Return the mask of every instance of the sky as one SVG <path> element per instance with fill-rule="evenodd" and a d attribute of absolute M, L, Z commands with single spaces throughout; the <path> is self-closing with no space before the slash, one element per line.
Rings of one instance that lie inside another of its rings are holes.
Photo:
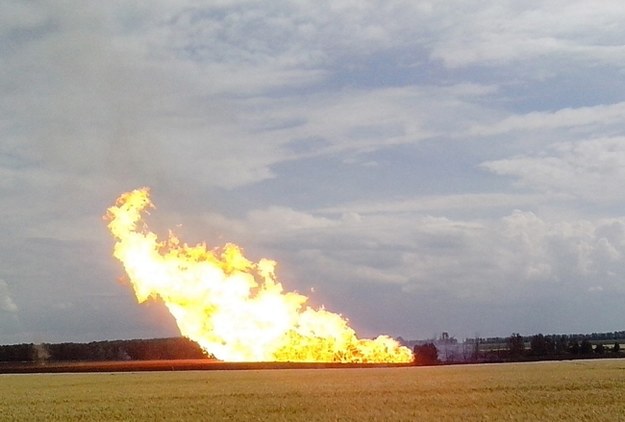
<path fill-rule="evenodd" d="M 308 294 L 310 303 L 344 315 L 361 336 L 389 335 L 412 339 L 435 337 L 444 331 L 457 338 L 560 333 L 604 332 L 625 329 L 625 118 L 625 3 L 618 1 L 404 1 L 400 0 L 204 1 L 72 1 L 4 0 L 0 6 L 0 344 L 177 336 L 176 325 L 161 303 L 137 304 L 121 265 L 112 256 L 113 242 L 102 216 L 122 192 L 148 185 L 156 207 L 148 218 L 149 227 L 163 235 L 171 228 L 187 243 L 206 242 L 211 248 L 237 242 L 252 261 L 267 257 L 278 261 L 277 275 L 286 290 Z"/>

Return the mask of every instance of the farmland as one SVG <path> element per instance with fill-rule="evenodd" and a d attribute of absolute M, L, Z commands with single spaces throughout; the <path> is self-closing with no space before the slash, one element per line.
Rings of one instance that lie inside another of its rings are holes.
<path fill-rule="evenodd" d="M 472 365 L 425 367 L 243 370 L 129 372 L 54 374 L 0 375 L 0 420 L 240 420 L 297 420 L 316 421 L 339 420 L 571 420 L 625 420 L 625 361 L 621 360 L 566 361 L 517 364 Z"/>

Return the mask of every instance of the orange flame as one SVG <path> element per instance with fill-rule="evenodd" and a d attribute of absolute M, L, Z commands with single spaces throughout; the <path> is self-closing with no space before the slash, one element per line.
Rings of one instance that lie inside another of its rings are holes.
<path fill-rule="evenodd" d="M 182 243 L 171 233 L 166 241 L 160 241 L 142 221 L 142 213 L 152 205 L 147 188 L 142 188 L 121 195 L 107 213 L 108 226 L 115 239 L 114 256 L 121 261 L 133 286 L 138 301 L 143 302 L 150 298 L 160 298 L 175 318 L 181 334 L 195 341 L 207 352 L 222 360 L 234 361 L 349 362 L 411 362 L 412 352 L 388 336 L 380 336 L 375 339 L 359 339 L 343 317 L 323 309 L 314 309 L 306 305 L 307 297 L 294 292 L 285 292 L 274 275 L 275 262 L 267 259 L 254 263 L 244 257 L 240 248 L 233 244 L 228 244 L 220 250 L 209 251 L 204 243 L 191 246 Z"/>

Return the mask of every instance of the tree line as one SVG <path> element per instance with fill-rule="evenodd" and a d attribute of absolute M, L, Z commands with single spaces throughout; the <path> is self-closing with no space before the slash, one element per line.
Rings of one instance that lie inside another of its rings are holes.
<path fill-rule="evenodd" d="M 585 357 L 583 358 L 601 357 L 608 355 L 619 356 L 621 348 L 619 338 L 597 338 L 598 341 L 591 341 L 592 337 L 587 336 L 579 337 L 572 335 L 546 335 L 540 334 L 534 335 L 528 338 L 522 336 L 518 333 L 513 333 L 506 341 L 508 358 L 522 360 L 525 358 L 534 359 L 567 358 Z"/>
<path fill-rule="evenodd" d="M 33 362 L 88 361 L 150 360 L 187 359 L 195 359 L 208 357 L 196 342 L 183 337 L 175 338 L 122 340 L 106 341 L 96 341 L 88 343 L 77 343 L 69 342 L 52 344 L 48 343 L 35 344 L 31 343 L 8 345 L 0 345 L 0 362 Z"/>
<path fill-rule="evenodd" d="M 508 362 L 557 359 L 568 359 L 614 357 L 622 357 L 620 340 L 625 339 L 625 331 L 611 333 L 596 333 L 584 335 L 548 335 L 538 334 L 530 336 L 523 336 L 518 333 L 513 333 L 510 337 L 482 338 L 467 339 L 462 343 L 444 333 L 439 339 L 423 342 L 417 342 L 413 349 L 415 365 L 432 365 L 444 363 L 495 362 Z"/>
<path fill-rule="evenodd" d="M 625 356 L 621 351 L 620 339 L 625 339 L 625 331 L 610 333 L 596 333 L 585 335 L 543 335 L 523 336 L 516 332 L 508 337 L 466 339 L 462 344 L 444 332 L 440 339 L 414 344 L 414 364 L 419 365 L 430 365 L 444 363 L 490 362 L 507 362 L 532 360 L 618 357 Z M 40 362 L 145 360 L 196 359 L 208 357 L 196 342 L 183 337 L 174 338 L 97 341 L 86 343 L 28 343 L 9 345 L 0 345 L 0 362 Z"/>

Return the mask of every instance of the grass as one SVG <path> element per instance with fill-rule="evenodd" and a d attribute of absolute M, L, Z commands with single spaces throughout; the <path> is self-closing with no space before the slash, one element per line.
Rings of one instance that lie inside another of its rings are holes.
<path fill-rule="evenodd" d="M 625 420 L 625 360 L 588 361 L 396 368 L 208 371 L 70 374 L 0 375 L 0 420 L 94 421 L 133 420 L 256 420 L 268 421 L 291 420 L 316 421 L 419 420 L 423 421 L 456 420 L 470 421 L 505 420 L 573 420 L 578 421 Z"/>

